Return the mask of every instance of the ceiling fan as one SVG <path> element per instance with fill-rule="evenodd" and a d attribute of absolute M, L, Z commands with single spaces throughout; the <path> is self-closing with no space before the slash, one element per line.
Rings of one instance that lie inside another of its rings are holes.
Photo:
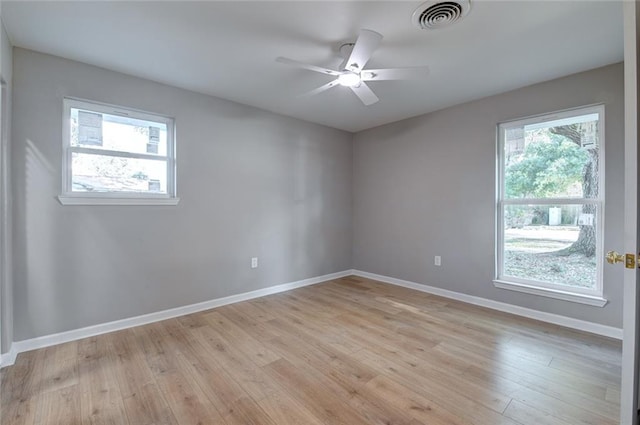
<path fill-rule="evenodd" d="M 373 53 L 380 43 L 384 36 L 372 30 L 362 29 L 355 43 L 345 43 L 340 49 L 345 58 L 338 70 L 334 70 L 305 63 L 282 57 L 277 57 L 276 61 L 301 68 L 336 77 L 334 80 L 305 94 L 308 95 L 315 95 L 338 85 L 349 87 L 366 106 L 376 103 L 379 99 L 365 82 L 372 81 L 416 79 L 426 77 L 429 72 L 428 67 L 414 67 L 379 69 L 364 69 L 365 64 L 369 61 Z"/>

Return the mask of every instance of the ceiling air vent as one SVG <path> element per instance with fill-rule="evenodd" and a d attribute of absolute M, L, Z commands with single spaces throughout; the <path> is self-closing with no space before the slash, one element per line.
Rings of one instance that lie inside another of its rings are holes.
<path fill-rule="evenodd" d="M 450 1 L 429 1 L 419 6 L 412 15 L 412 20 L 415 25 L 422 29 L 438 29 L 455 23 L 467 15 L 471 7 L 470 0 L 454 0 Z"/>

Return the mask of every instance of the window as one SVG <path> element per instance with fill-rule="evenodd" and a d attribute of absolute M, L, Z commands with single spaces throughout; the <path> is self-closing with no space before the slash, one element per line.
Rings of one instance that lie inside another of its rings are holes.
<path fill-rule="evenodd" d="M 173 119 L 162 116 L 115 106 L 72 99 L 64 99 L 63 145 L 63 193 L 59 198 L 62 204 L 114 204 L 118 205 L 177 204 L 175 185 L 175 155 Z"/>
<path fill-rule="evenodd" d="M 607 302 L 602 297 L 602 241 L 604 186 L 603 182 L 604 148 L 604 106 L 594 106 L 499 124 L 497 228 L 497 287 L 601 306 Z"/>

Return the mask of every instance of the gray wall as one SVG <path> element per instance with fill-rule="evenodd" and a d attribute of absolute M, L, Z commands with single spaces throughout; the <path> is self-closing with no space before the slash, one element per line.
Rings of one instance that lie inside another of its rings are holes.
<path fill-rule="evenodd" d="M 352 175 L 352 138 L 351 134 L 202 95 L 51 56 L 15 48 L 14 53 L 13 150 L 15 259 L 14 317 L 16 341 L 92 325 L 349 269 L 351 265 Z M 176 118 L 179 206 L 172 207 L 61 206 L 56 199 L 61 186 L 62 97 L 73 96 L 170 115 Z M 249 269 L 251 256 L 259 256 L 259 269 Z"/>
<path fill-rule="evenodd" d="M 353 268 L 621 328 L 621 268 L 605 267 L 605 296 L 611 302 L 602 309 L 493 288 L 494 269 L 495 127 L 497 122 L 561 109 L 601 102 L 606 103 L 606 249 L 622 246 L 623 122 L 622 64 L 615 65 L 499 95 L 356 134 L 351 134 L 71 61 L 26 50 L 14 49 L 12 156 L 14 195 L 14 294 L 2 302 L 13 300 L 14 340 L 22 340 L 244 292 L 296 280 Z M 56 199 L 61 187 L 62 97 L 72 96 L 162 113 L 176 118 L 178 147 L 178 189 L 181 202 L 175 207 L 61 206 Z M 260 257 L 259 269 L 248 268 L 251 256 Z M 12 335 L 2 328 L 3 352 Z M 433 255 L 443 256 L 443 266 L 433 267 Z M 3 303 L 3 327 L 12 322 Z"/>
<path fill-rule="evenodd" d="M 606 168 L 605 249 L 622 249 L 623 177 L 623 65 L 618 64 L 528 87 L 358 133 L 354 138 L 354 218 L 353 265 L 356 269 L 429 285 L 471 295 L 621 328 L 622 294 L 622 267 L 604 266 L 604 293 L 609 302 L 604 309 L 494 288 L 495 208 L 496 124 L 502 121 L 595 103 L 604 103 L 606 120 L 605 151 Z M 442 255 L 442 267 L 433 266 L 434 255 Z"/>
<path fill-rule="evenodd" d="M 6 84 L 4 91 L 4 107 L 0 115 L 2 132 L 0 138 L 0 257 L 0 353 L 6 353 L 10 350 L 13 339 L 13 300 L 12 269 L 11 265 L 12 257 L 12 242 L 11 199 L 10 162 L 10 138 L 11 132 L 10 125 L 12 86 L 12 47 L 9 41 L 4 25 L 0 20 L 0 75 Z"/>

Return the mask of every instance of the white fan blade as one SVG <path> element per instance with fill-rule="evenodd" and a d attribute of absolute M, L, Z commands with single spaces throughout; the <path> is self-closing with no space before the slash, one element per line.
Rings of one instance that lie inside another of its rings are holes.
<path fill-rule="evenodd" d="M 366 107 L 379 101 L 379 99 L 369 87 L 363 82 L 362 82 L 357 86 L 350 87 L 351 89 L 358 97 L 364 104 Z"/>
<path fill-rule="evenodd" d="M 371 81 L 394 80 L 411 80 L 420 79 L 428 76 L 430 72 L 428 67 L 407 67 L 405 68 L 375 69 L 368 69 L 361 72 L 361 77 L 362 81 Z"/>
<path fill-rule="evenodd" d="M 283 57 L 279 57 L 275 59 L 278 62 L 295 66 L 300 68 L 309 70 L 328 75 L 337 76 L 341 74 L 341 72 L 335 71 L 330 69 L 308 64 Z"/>
<path fill-rule="evenodd" d="M 299 96 L 302 97 L 311 96 L 322 92 L 327 90 L 339 84 L 337 79 L 330 82 L 311 91 L 305 93 Z"/>
<path fill-rule="evenodd" d="M 346 64 L 346 69 L 355 72 L 360 72 L 371 57 L 374 51 L 380 43 L 383 37 L 382 35 L 374 31 L 363 29 L 357 39 L 350 56 Z"/>

